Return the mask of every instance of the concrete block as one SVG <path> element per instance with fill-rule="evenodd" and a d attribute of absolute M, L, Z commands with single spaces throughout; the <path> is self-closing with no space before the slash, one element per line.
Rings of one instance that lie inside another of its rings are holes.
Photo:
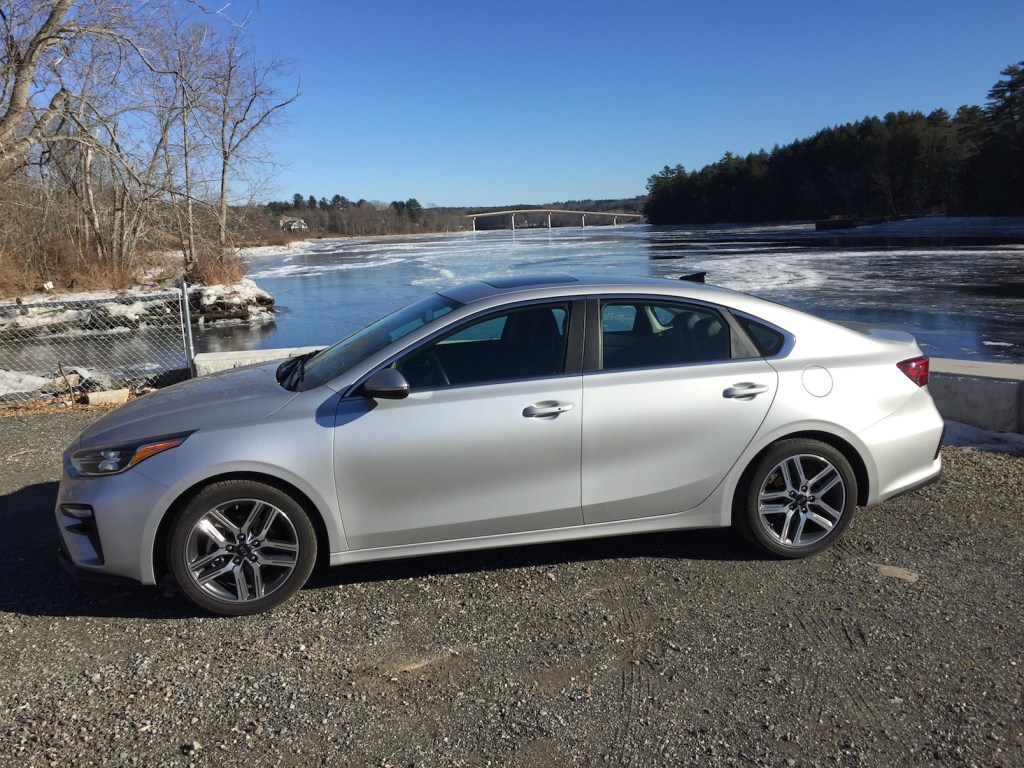
<path fill-rule="evenodd" d="M 89 392 L 86 396 L 87 404 L 92 405 L 120 404 L 128 401 L 130 390 L 126 388 L 115 390 L 105 390 Z"/>
<path fill-rule="evenodd" d="M 931 362 L 929 390 L 942 417 L 983 429 L 1000 432 L 1024 432 L 1024 365 L 991 363 L 934 358 Z"/>
<path fill-rule="evenodd" d="M 935 373 L 959 375 L 967 377 L 993 379 L 1004 379 L 1014 381 L 1024 381 L 1024 365 L 1018 364 L 939 358 L 931 358 L 930 365 L 930 371 Z"/>
<path fill-rule="evenodd" d="M 322 346 L 286 348 L 196 354 L 194 360 L 195 371 L 197 376 L 205 375 L 218 371 L 259 363 L 274 361 L 303 354 L 325 348 Z"/>
<path fill-rule="evenodd" d="M 942 417 L 984 429 L 1001 432 L 1021 432 L 1020 414 L 1021 408 L 1021 382 L 934 374 L 930 377 L 929 390 Z"/>

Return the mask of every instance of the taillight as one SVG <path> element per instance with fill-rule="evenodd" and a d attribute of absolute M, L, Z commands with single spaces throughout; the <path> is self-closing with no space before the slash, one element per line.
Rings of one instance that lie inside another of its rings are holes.
<path fill-rule="evenodd" d="M 912 381 L 920 387 L 926 386 L 929 381 L 929 359 L 926 355 L 898 362 L 897 367 Z"/>

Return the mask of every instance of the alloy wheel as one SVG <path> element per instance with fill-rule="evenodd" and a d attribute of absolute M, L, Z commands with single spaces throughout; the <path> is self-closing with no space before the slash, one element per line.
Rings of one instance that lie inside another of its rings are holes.
<path fill-rule="evenodd" d="M 244 603 L 268 597 L 285 584 L 299 563 L 300 541 L 295 525 L 286 513 L 275 505 L 259 499 L 233 499 L 211 508 L 194 523 L 187 536 L 183 553 L 188 576 L 200 590 L 219 600 L 235 603 Z"/>
<path fill-rule="evenodd" d="M 784 547 L 805 547 L 814 545 L 829 535 L 841 520 L 847 505 L 847 488 L 841 472 L 829 460 L 819 455 L 802 453 L 788 456 L 780 461 L 767 473 L 758 491 L 758 519 L 763 531 L 775 542 Z"/>

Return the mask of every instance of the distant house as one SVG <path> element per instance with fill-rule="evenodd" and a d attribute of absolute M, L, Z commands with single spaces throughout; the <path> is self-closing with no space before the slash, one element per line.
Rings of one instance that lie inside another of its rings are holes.
<path fill-rule="evenodd" d="M 293 232 L 304 232 L 310 229 L 303 219 L 282 219 L 280 222 L 281 229 L 284 231 Z"/>

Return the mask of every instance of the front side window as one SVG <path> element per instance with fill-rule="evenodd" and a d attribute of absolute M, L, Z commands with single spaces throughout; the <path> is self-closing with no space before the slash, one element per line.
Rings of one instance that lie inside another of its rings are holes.
<path fill-rule="evenodd" d="M 567 333 L 570 305 L 566 301 L 554 304 L 534 305 L 501 312 L 471 321 L 455 330 L 418 348 L 397 361 L 394 366 L 405 376 L 413 390 L 550 376 L 563 373 L 567 344 Z"/>
<path fill-rule="evenodd" d="M 437 293 L 394 312 L 365 327 L 317 354 L 305 363 L 302 379 L 302 388 L 307 389 L 324 384 L 347 371 L 353 366 L 397 340 L 447 314 L 460 305 L 456 302 Z"/>
<path fill-rule="evenodd" d="M 731 342 L 730 329 L 723 317 L 715 310 L 704 306 L 681 303 L 637 300 L 606 300 L 601 303 L 601 370 L 653 367 L 717 361 L 730 359 Z"/>

